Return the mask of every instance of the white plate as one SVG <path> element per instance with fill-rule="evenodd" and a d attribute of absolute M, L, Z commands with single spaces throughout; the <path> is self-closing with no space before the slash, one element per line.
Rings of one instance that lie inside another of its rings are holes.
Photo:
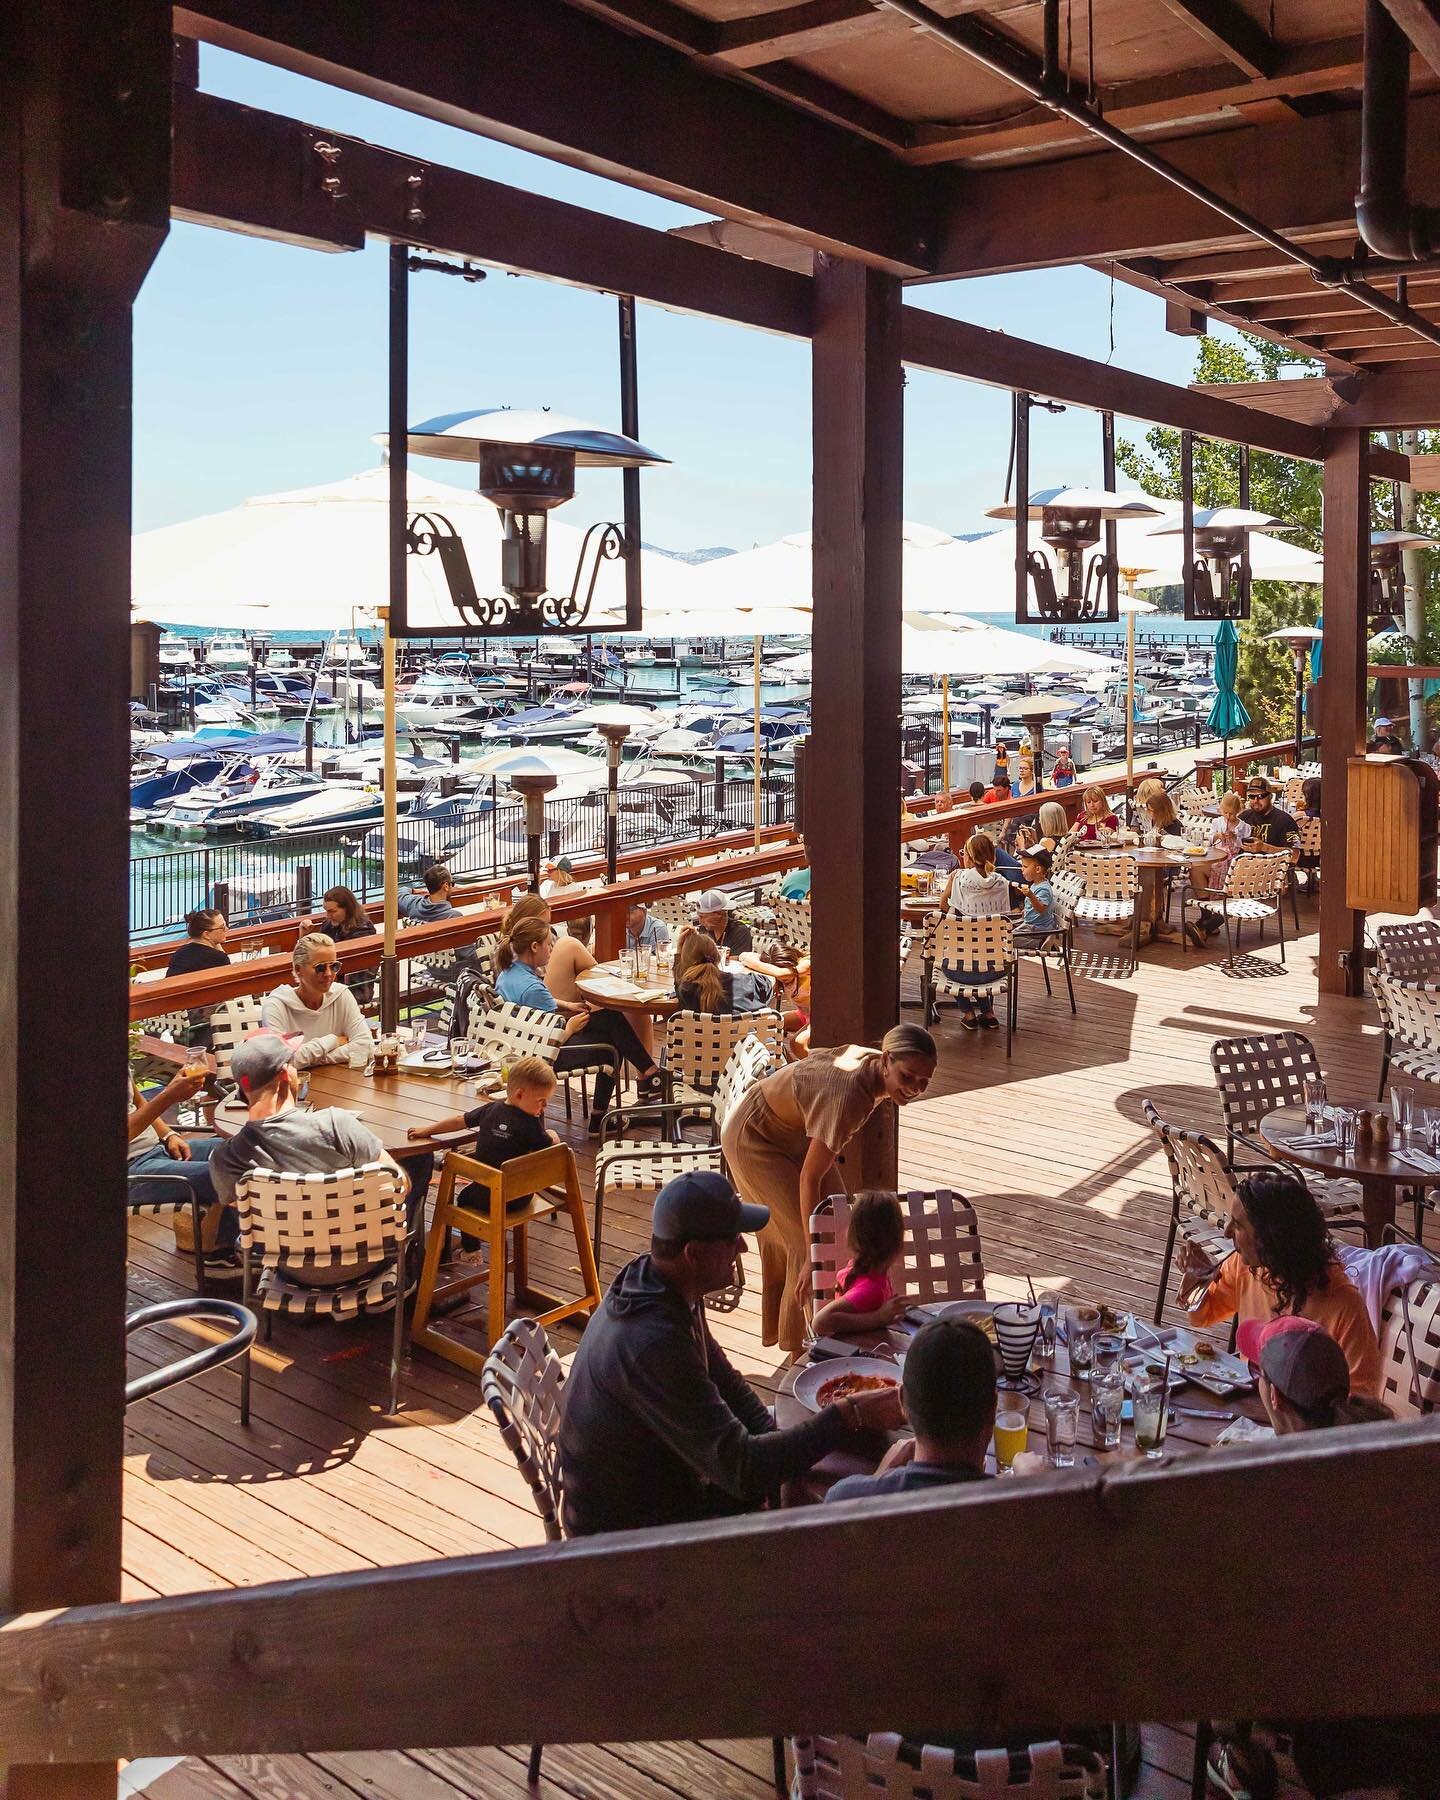
<path fill-rule="evenodd" d="M 1241 1358 L 1222 1351 L 1188 1364 L 1181 1359 L 1192 1352 L 1198 1334 L 1181 1328 L 1163 1347 L 1141 1344 L 1136 1346 L 1154 1368 L 1163 1368 L 1167 1354 L 1172 1357 L 1172 1383 L 1177 1376 L 1190 1380 L 1210 1393 L 1222 1397 L 1254 1386 L 1248 1364 Z"/>
<path fill-rule="evenodd" d="M 938 1303 L 918 1307 L 912 1310 L 927 1318 L 937 1320 L 967 1320 L 977 1322 L 992 1319 L 996 1302 L 975 1299 Z"/>
<path fill-rule="evenodd" d="M 898 1385 L 902 1369 L 896 1362 L 881 1358 L 857 1355 L 846 1358 L 830 1358 L 808 1365 L 797 1375 L 793 1390 L 795 1397 L 813 1413 L 821 1410 L 817 1393 L 826 1382 L 846 1374 L 881 1375 Z"/>

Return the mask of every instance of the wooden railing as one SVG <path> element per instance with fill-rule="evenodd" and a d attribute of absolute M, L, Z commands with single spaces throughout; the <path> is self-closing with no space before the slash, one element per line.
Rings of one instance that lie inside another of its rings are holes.
<path fill-rule="evenodd" d="M 1042 1720 L 1340 1717 L 1428 1712 L 1435 1707 L 1434 1649 L 1415 1604 L 1440 1586 L 1440 1537 L 1426 1526 L 1440 1474 L 1440 1418 L 1305 1434 L 1162 1464 L 1144 1462 L 579 1540 L 542 1547 L 215 1592 L 24 1614 L 0 1629 L 0 1740 L 14 1763 L 102 1762 L 124 1757 L 759 1736 L 927 1721 L 984 1744 Z"/>

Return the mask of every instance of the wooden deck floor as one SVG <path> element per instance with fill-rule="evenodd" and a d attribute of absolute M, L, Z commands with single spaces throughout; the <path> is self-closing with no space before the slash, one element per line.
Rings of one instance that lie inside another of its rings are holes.
<path fill-rule="evenodd" d="M 1146 1096 L 1180 1122 L 1218 1124 L 1207 1053 L 1215 1035 L 1296 1026 L 1315 1038 L 1335 1096 L 1373 1094 L 1380 1052 L 1370 1004 L 1316 997 L 1314 915 L 1302 906 L 1302 935 L 1282 972 L 1272 945 L 1230 974 L 1217 960 L 1167 946 L 1149 949 L 1133 979 L 1084 974 L 1077 982 L 1079 1013 L 1073 1019 L 1061 991 L 1048 1001 L 1036 968 L 1023 970 L 1020 1031 L 1007 1064 L 1002 1034 L 972 1035 L 941 1022 L 942 1065 L 930 1097 L 901 1115 L 901 1175 L 909 1185 L 956 1187 L 977 1205 L 993 1296 L 1023 1289 L 1023 1277 L 1142 1307 L 1153 1302 L 1169 1196 L 1164 1166 L 1139 1113 Z M 542 1534 L 522 1480 L 479 1404 L 478 1383 L 424 1353 L 409 1362 L 400 1419 L 383 1420 L 387 1329 L 284 1323 L 256 1354 L 252 1428 L 237 1424 L 234 1375 L 226 1371 L 134 1407 L 128 1417 L 124 1563 L 127 1598 L 214 1588 L 540 1542 Z M 484 1750 L 134 1765 L 130 1778 L 164 1800 L 201 1796 L 517 1796 L 526 1792 L 521 1750 Z M 582 1798 L 708 1795 L 755 1800 L 771 1792 L 768 1743 L 586 1746 L 548 1751 L 542 1794 Z M 131 1233 L 133 1304 L 185 1292 L 189 1263 L 174 1253 L 168 1223 L 141 1219 Z M 1179 1800 L 1190 1772 L 1183 1730 L 1147 1726 L 1144 1798 Z M 773 1382 L 779 1360 L 759 1344 L 757 1306 L 749 1296 L 736 1313 L 715 1319 L 716 1335 L 759 1387 Z M 648 1202 L 607 1206 L 605 1277 L 641 1248 L 647 1234 Z M 575 1262 L 558 1226 L 536 1230 L 538 1279 L 567 1288 Z M 134 1340 L 134 1369 L 170 1358 L 189 1341 L 178 1328 Z"/>

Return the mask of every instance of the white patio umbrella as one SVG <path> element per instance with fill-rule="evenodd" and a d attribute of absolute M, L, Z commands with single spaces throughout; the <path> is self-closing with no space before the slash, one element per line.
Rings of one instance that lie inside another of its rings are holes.
<path fill-rule="evenodd" d="M 388 471 L 383 466 L 318 486 L 255 496 L 228 510 L 138 534 L 132 539 L 132 605 L 137 617 L 161 623 L 217 628 L 337 631 L 350 625 L 354 610 L 388 605 Z M 450 520 L 463 540 L 478 592 L 500 593 L 500 517 L 496 508 L 476 493 L 410 471 L 407 478 L 411 511 L 438 511 Z M 644 550 L 640 554 L 646 610 L 681 612 L 694 605 L 690 565 Z M 408 557 L 410 622 L 423 626 L 455 622 L 438 555 Z M 569 592 L 585 534 L 557 518 L 548 523 L 551 590 Z M 624 612 L 624 565 L 619 559 L 601 563 L 594 592 L 597 617 L 620 618 Z"/>
<path fill-rule="evenodd" d="M 813 594 L 813 533 L 801 530 L 769 544 L 713 560 L 693 569 L 697 604 L 745 605 L 758 611 L 811 606 Z M 952 586 L 960 577 L 959 545 L 950 535 L 931 527 L 907 520 L 902 526 L 902 606 L 907 610 L 956 610 L 937 603 L 952 598 Z"/>
<path fill-rule="evenodd" d="M 526 805 L 527 862 L 532 890 L 538 892 L 540 877 L 540 844 L 544 832 L 545 798 L 565 776 L 597 776 L 604 768 L 595 759 L 562 747 L 528 746 L 506 746 L 477 757 L 469 766 L 477 775 L 501 778 L 524 797 Z"/>

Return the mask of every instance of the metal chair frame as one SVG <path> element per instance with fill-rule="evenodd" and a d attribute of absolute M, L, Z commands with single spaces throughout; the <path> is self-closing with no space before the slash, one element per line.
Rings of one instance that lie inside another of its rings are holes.
<path fill-rule="evenodd" d="M 942 915 L 927 928 L 922 972 L 925 1022 L 928 1027 L 938 1016 L 938 998 L 989 999 L 1002 990 L 1005 1000 L 1005 1045 L 1007 1058 L 1012 1054 L 1013 1036 L 1018 1026 L 1018 960 L 1011 921 L 1005 917 L 958 918 Z"/>
<path fill-rule="evenodd" d="M 1219 911 L 1225 925 L 1228 965 L 1233 968 L 1242 924 L 1247 921 L 1258 923 L 1260 940 L 1263 945 L 1265 923 L 1273 916 L 1277 921 L 1281 964 L 1286 962 L 1286 941 L 1282 906 L 1293 876 L 1293 864 L 1288 852 L 1242 852 L 1231 859 L 1222 890 L 1198 890 L 1188 886 L 1180 889 L 1182 943 L 1188 951 L 1189 941 L 1185 934 L 1186 913 L 1189 909 Z"/>
<path fill-rule="evenodd" d="M 1169 1125 L 1148 1098 L 1142 1104 L 1143 1116 L 1158 1138 L 1168 1164 L 1172 1184 L 1171 1211 L 1154 1312 L 1154 1323 L 1161 1322 L 1177 1236 L 1201 1245 L 1208 1253 L 1226 1254 L 1231 1246 L 1225 1230 L 1238 1186 L 1234 1168 L 1210 1137 Z"/>
<path fill-rule="evenodd" d="M 979 1749 L 971 1751 L 908 1743 L 898 1733 L 872 1733 L 865 1739 L 837 1736 L 798 1737 L 790 1739 L 795 1765 L 794 1800 L 940 1800 L 1099 1800 L 1107 1793 L 1108 1771 L 1106 1760 L 1094 1751 L 1057 1742 L 1031 1744 L 1027 1750 Z"/>

